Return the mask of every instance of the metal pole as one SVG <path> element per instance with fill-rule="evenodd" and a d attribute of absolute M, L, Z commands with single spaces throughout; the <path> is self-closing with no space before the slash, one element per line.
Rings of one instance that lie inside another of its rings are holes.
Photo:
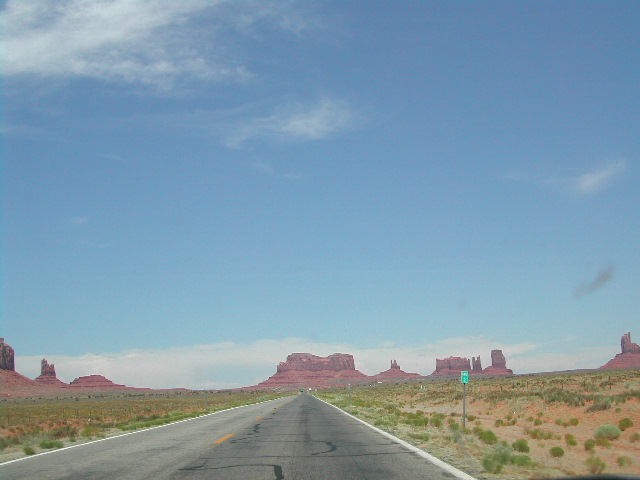
<path fill-rule="evenodd" d="M 464 383 L 463 386 L 463 428 L 466 428 L 466 383 Z"/>

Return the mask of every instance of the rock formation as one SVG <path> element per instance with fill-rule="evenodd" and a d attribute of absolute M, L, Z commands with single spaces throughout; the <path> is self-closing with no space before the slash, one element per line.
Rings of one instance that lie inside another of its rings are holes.
<path fill-rule="evenodd" d="M 477 373 L 482 373 L 482 369 L 480 356 L 476 357 L 472 357 L 472 372 Z"/>
<path fill-rule="evenodd" d="M 392 360 L 391 364 L 389 369 L 371 377 L 374 381 L 388 381 L 404 379 L 412 378 L 421 377 L 421 375 L 414 373 L 409 373 L 402 370 L 398 364 L 396 360 Z"/>
<path fill-rule="evenodd" d="M 355 363 L 352 355 L 346 354 L 335 353 L 327 357 L 320 357 L 307 353 L 293 353 L 288 356 L 286 362 L 280 362 L 277 368 L 277 372 L 300 371 L 321 371 L 325 370 L 338 372 L 344 370 L 355 370 Z"/>
<path fill-rule="evenodd" d="M 459 375 L 461 371 L 467 371 L 471 370 L 471 366 L 470 362 L 468 358 L 460 357 L 450 357 L 443 359 L 436 359 L 436 369 L 431 375 Z"/>
<path fill-rule="evenodd" d="M 366 380 L 368 377 L 361 372 L 355 369 L 355 363 L 352 355 L 336 353 L 326 357 L 321 357 L 307 353 L 293 353 L 288 356 L 286 361 L 278 364 L 276 374 L 256 386 L 259 387 L 313 387 L 334 385 Z"/>
<path fill-rule="evenodd" d="M 640 353 L 640 345 L 636 344 L 631 341 L 631 336 L 630 332 L 623 335 L 621 339 L 621 351 L 623 354 L 628 353 Z"/>
<path fill-rule="evenodd" d="M 614 358 L 600 368 L 603 369 L 619 369 L 640 368 L 640 346 L 632 341 L 630 332 L 621 336 L 621 353 L 616 355 Z"/>
<path fill-rule="evenodd" d="M 0 338 L 0 369 L 10 371 L 15 371 L 14 349 L 9 345 L 4 342 L 4 338 Z"/>
<path fill-rule="evenodd" d="M 90 376 L 85 376 L 74 379 L 69 385 L 70 387 L 77 388 L 93 388 L 102 390 L 119 389 L 123 388 L 130 389 L 124 385 L 115 384 L 115 383 L 101 375 L 88 375 Z"/>
<path fill-rule="evenodd" d="M 53 364 L 49 364 L 46 359 L 43 358 L 41 362 L 41 375 L 36 378 L 35 380 L 38 384 L 45 385 L 63 387 L 67 387 L 68 385 L 59 380 L 56 376 L 55 367 Z"/>
<path fill-rule="evenodd" d="M 506 368 L 506 360 L 501 350 L 497 349 L 491 350 L 491 355 L 492 365 L 484 369 L 483 373 L 491 375 L 509 375 L 513 374 L 513 370 Z"/>

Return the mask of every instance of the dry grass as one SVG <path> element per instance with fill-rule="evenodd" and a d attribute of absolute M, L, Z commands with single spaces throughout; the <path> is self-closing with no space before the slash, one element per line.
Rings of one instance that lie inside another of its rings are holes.
<path fill-rule="evenodd" d="M 0 435 L 0 461 L 6 461 L 42 451 L 114 435 L 123 431 L 147 428 L 201 415 L 228 408 L 276 398 L 283 395 L 271 392 L 225 391 L 208 392 L 200 391 L 180 391 L 182 392 L 104 393 L 50 397 L 23 397 L 1 400 Z"/>
<path fill-rule="evenodd" d="M 419 384 L 383 385 L 352 388 L 350 395 L 343 390 L 317 392 L 319 396 L 370 423 L 391 432 L 476 477 L 526 479 L 589 474 L 605 465 L 604 474 L 640 474 L 640 370 L 629 370 L 541 376 L 520 376 L 492 379 L 473 379 L 467 388 L 467 416 L 466 429 L 462 428 L 463 392 L 459 379 Z M 618 425 L 625 417 L 635 423 L 623 431 L 619 438 L 600 442 L 594 437 L 595 429 L 606 424 Z M 517 451 L 511 445 L 525 439 L 530 452 Z M 584 445 L 589 440 L 596 440 L 593 449 L 587 450 Z M 558 457 L 559 451 L 561 447 L 565 454 Z"/>

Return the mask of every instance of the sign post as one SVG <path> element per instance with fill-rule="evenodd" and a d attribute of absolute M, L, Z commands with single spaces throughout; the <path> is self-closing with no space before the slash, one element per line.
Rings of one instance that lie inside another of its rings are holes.
<path fill-rule="evenodd" d="M 461 371 L 461 382 L 463 385 L 463 428 L 466 428 L 466 386 L 469 381 L 469 372 L 467 371 Z"/>

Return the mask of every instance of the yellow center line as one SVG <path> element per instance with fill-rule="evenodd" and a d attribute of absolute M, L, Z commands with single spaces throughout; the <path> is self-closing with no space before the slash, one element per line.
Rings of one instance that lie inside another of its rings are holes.
<path fill-rule="evenodd" d="M 214 442 L 216 444 L 220 444 L 227 440 L 233 436 L 234 436 L 233 432 L 232 434 L 229 434 L 219 439 Z"/>
<path fill-rule="evenodd" d="M 257 421 L 262 419 L 264 417 L 257 417 L 256 420 Z"/>

